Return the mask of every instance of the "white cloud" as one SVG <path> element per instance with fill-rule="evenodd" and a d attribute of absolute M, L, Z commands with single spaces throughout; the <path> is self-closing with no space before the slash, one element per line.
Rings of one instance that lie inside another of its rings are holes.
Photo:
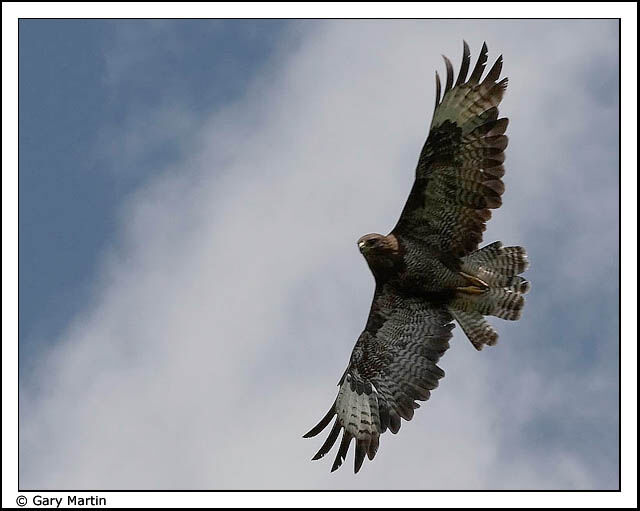
<path fill-rule="evenodd" d="M 245 99 L 201 121 L 200 135 L 183 146 L 183 157 L 123 206 L 121 238 L 106 257 L 92 311 L 78 318 L 40 363 L 36 386 L 21 395 L 21 486 L 25 488 L 279 488 L 422 488 L 426 489 L 539 488 L 612 488 L 617 478 L 589 465 L 572 442 L 548 452 L 532 451 L 526 428 L 540 416 L 557 410 L 585 421 L 572 394 L 577 384 L 608 396 L 616 387 L 601 380 L 616 377 L 607 365 L 593 378 L 547 372 L 548 355 L 532 346 L 541 323 L 554 320 L 552 304 L 578 299 L 598 287 L 598 280 L 615 276 L 607 262 L 617 255 L 616 203 L 617 189 L 616 150 L 588 133 L 617 120 L 617 103 L 601 104 L 583 87 L 584 73 L 594 59 L 618 59 L 615 22 L 335 22 L 314 24 L 298 49 L 273 58 L 277 71 L 259 78 Z M 321 417 L 335 397 L 336 384 L 367 315 L 374 283 L 354 244 L 363 232 L 391 230 L 404 203 L 432 112 L 434 69 L 442 70 L 441 52 L 458 61 L 463 37 L 471 43 L 475 59 L 482 40 L 487 39 L 492 59 L 503 51 L 510 87 L 502 111 L 511 118 L 505 203 L 492 221 L 486 239 L 526 245 L 532 254 L 533 294 L 522 322 L 497 324 L 503 341 L 494 349 L 476 353 L 458 331 L 441 365 L 448 372 L 440 387 L 397 436 L 384 435 L 377 459 L 354 478 L 350 466 L 328 475 L 330 463 L 308 461 L 322 441 L 302 440 L 301 435 Z M 132 140 L 154 138 L 141 121 L 129 124 L 126 135 Z M 552 279 L 567 279 L 562 294 L 555 295 Z M 576 158 L 576 151 L 587 151 L 599 165 L 590 165 L 591 158 Z M 593 410 L 596 422 L 610 410 Z"/>

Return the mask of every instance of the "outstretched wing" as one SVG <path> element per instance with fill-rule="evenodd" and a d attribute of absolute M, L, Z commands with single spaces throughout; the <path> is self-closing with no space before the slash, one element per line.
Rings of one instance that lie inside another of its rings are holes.
<path fill-rule="evenodd" d="M 502 55 L 498 58 L 484 79 L 480 82 L 487 60 L 487 47 L 485 43 L 470 77 L 466 80 L 470 59 L 469 47 L 465 41 L 460 71 L 454 87 L 454 74 L 451 62 L 445 57 L 447 76 L 443 97 L 440 101 L 441 85 L 439 76 L 436 71 L 436 104 L 429 134 L 420 155 L 416 170 L 416 179 L 398 223 L 392 232 L 423 240 L 443 256 L 462 257 L 477 249 L 491 214 L 490 210 L 500 207 L 504 186 L 501 179 L 504 174 L 504 152 L 509 139 L 504 135 L 509 119 L 498 117 L 498 108 L 507 86 L 507 78 L 497 82 L 502 66 Z"/>
<path fill-rule="evenodd" d="M 356 439 L 354 472 L 358 473 L 366 454 L 372 461 L 378 448 L 380 435 L 388 429 L 397 434 L 401 424 L 401 418 L 410 421 L 419 402 L 427 400 L 432 389 L 436 388 L 444 373 L 436 364 L 444 352 L 448 349 L 453 325 L 451 316 L 442 305 L 417 298 L 409 298 L 398 296 L 388 284 L 377 286 L 366 327 L 358 339 L 351 356 L 348 368 L 338 384 L 340 388 L 336 400 L 329 411 L 319 424 L 306 434 L 305 438 L 316 436 L 336 417 L 328 437 L 313 459 L 321 459 L 333 446 L 342 430 L 342 440 L 331 471 L 340 467 L 346 456 L 351 440 Z"/>

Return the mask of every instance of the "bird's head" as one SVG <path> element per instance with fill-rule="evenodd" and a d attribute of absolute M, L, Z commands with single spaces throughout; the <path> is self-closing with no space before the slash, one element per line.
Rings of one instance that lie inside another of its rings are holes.
<path fill-rule="evenodd" d="M 367 261 L 372 269 L 376 267 L 387 266 L 393 261 L 398 254 L 398 242 L 396 237 L 392 233 L 386 236 L 376 233 L 372 233 L 361 237 L 358 241 L 358 246 L 360 251 Z"/>
<path fill-rule="evenodd" d="M 382 247 L 384 238 L 385 238 L 382 234 L 372 233 L 363 236 L 358 240 L 357 244 L 360 251 L 365 257 L 370 254 L 380 251 Z"/>

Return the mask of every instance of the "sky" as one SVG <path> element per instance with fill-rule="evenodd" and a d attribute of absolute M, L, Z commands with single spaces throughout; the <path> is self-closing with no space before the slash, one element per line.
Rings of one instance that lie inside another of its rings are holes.
<path fill-rule="evenodd" d="M 20 20 L 19 226 L 20 488 L 31 489 L 612 489 L 618 488 L 619 272 L 619 61 L 617 21 L 450 21 L 436 20 L 142 21 Z M 501 336 L 497 346 L 477 353 L 458 328 L 440 365 L 447 372 L 439 388 L 397 435 L 384 434 L 376 459 L 353 476 L 351 452 L 343 469 L 330 475 L 330 460 L 309 461 L 324 439 L 301 439 L 336 399 L 337 383 L 368 314 L 374 282 L 354 243 L 363 233 L 388 231 L 394 226 L 411 186 L 417 157 L 430 123 L 435 94 L 434 71 L 445 71 L 441 53 L 459 63 L 463 38 L 470 43 L 473 60 L 486 39 L 491 63 L 502 53 L 509 87 L 500 111 L 510 119 L 503 204 L 489 224 L 484 239 L 528 248 L 532 289 L 520 322 L 491 321 Z"/>

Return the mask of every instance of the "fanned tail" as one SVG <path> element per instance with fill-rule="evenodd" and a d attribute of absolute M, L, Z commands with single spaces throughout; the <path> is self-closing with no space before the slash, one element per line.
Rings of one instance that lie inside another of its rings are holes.
<path fill-rule="evenodd" d="M 529 264 L 525 249 L 519 246 L 505 247 L 498 241 L 482 248 L 463 258 L 462 272 L 482 280 L 489 288 L 485 291 L 477 294 L 459 293 L 449 305 L 449 310 L 461 327 L 476 349 L 481 350 L 483 345 L 495 345 L 499 336 L 483 317 L 489 315 L 508 320 L 520 319 L 525 300 L 524 296 L 530 289 L 529 281 L 519 275 L 527 269 Z"/>

